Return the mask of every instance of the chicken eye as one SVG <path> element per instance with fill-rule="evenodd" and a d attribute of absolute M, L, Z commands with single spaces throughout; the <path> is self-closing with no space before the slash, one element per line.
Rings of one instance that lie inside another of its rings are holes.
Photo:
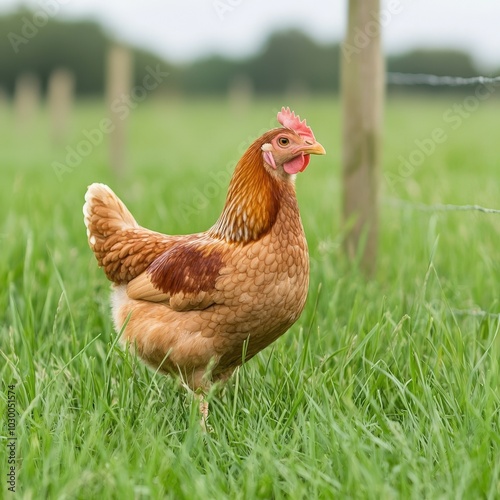
<path fill-rule="evenodd" d="M 280 137 L 278 140 L 279 145 L 285 147 L 283 146 L 287 146 L 289 143 L 290 142 L 288 138 L 284 137 Z"/>

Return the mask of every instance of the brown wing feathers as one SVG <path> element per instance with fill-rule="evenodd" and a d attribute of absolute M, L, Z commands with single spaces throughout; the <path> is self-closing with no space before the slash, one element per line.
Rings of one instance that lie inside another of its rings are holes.
<path fill-rule="evenodd" d="M 180 242 L 165 252 L 152 263 L 145 273 L 130 282 L 127 287 L 127 293 L 130 298 L 160 302 L 167 301 L 172 308 L 178 310 L 205 309 L 214 303 L 215 285 L 217 279 L 224 264 L 224 254 L 218 242 L 205 242 L 199 237 L 185 242 Z"/>
<path fill-rule="evenodd" d="M 215 285 L 215 281 L 223 264 L 222 252 L 215 249 L 213 244 L 208 246 L 195 242 L 190 242 L 185 244 L 179 244 L 167 251 L 152 263 L 148 270 L 153 284 L 164 292 L 172 295 L 181 292 L 191 294 L 195 294 L 199 292 L 213 290 Z"/>

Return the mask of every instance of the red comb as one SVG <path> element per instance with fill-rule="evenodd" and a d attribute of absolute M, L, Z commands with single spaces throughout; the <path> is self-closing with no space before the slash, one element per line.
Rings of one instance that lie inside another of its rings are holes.
<path fill-rule="evenodd" d="M 288 108 L 282 107 L 281 111 L 278 113 L 277 118 L 278 122 L 284 127 L 292 130 L 302 137 L 315 141 L 314 135 L 310 127 L 306 123 L 305 119 L 301 121 L 300 117 Z"/>

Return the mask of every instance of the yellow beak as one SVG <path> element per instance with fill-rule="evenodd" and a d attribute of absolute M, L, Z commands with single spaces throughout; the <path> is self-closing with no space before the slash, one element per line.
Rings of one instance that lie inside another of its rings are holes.
<path fill-rule="evenodd" d="M 304 153 L 305 154 L 311 154 L 322 155 L 326 154 L 326 150 L 324 148 L 320 143 L 316 142 L 314 143 L 309 145 L 309 144 L 305 146 L 300 148 L 300 151 Z"/>

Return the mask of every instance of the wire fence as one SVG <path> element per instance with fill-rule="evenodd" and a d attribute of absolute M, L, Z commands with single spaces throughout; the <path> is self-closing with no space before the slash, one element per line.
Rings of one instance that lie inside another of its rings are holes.
<path fill-rule="evenodd" d="M 483 207 L 479 205 L 464 205 L 442 204 L 427 205 L 427 204 L 416 202 L 412 202 L 396 198 L 384 198 L 383 203 L 389 206 L 401 208 L 409 208 L 426 212 L 445 212 L 468 211 L 472 212 L 474 211 L 489 214 L 500 214 L 500 209 L 495 209 Z"/>
<path fill-rule="evenodd" d="M 500 86 L 500 76 L 490 77 L 484 76 L 464 77 L 442 76 L 427 74 L 415 73 L 417 74 L 394 72 L 387 72 L 387 83 L 391 85 L 402 85 L 404 86 L 421 85 L 451 87 L 469 86 L 478 85 L 487 85 Z M 476 204 L 470 205 L 437 204 L 429 205 L 422 203 L 412 202 L 395 198 L 386 198 L 382 201 L 387 205 L 394 207 L 405 208 L 410 208 L 421 211 L 430 212 L 473 211 L 488 214 L 500 214 L 500 209 L 487 208 Z"/>
<path fill-rule="evenodd" d="M 486 85 L 494 90 L 498 87 L 500 88 L 500 76 L 492 77 L 481 76 L 469 77 L 462 77 L 440 76 L 428 74 L 407 74 L 403 73 L 389 72 L 387 75 L 387 83 L 390 85 L 413 86 L 452 87 L 468 87 L 478 85 Z M 425 212 L 433 213 L 440 212 L 477 212 L 490 215 L 500 215 L 500 209 L 484 207 L 476 204 L 461 205 L 449 204 L 427 204 L 419 202 L 414 202 L 397 198 L 387 197 L 382 200 L 384 205 L 396 208 L 409 209 Z M 500 313 L 494 313 L 483 310 L 479 308 L 469 309 L 463 309 L 451 308 L 450 312 L 455 316 L 464 316 L 475 317 L 479 319 L 487 319 L 500 320 Z"/>
<path fill-rule="evenodd" d="M 429 74 L 410 74 L 395 72 L 389 72 L 387 75 L 387 83 L 391 85 L 409 85 L 448 86 L 453 87 L 491 84 L 492 85 L 500 85 L 500 76 L 492 77 L 481 76 L 469 77 L 440 76 Z"/>
<path fill-rule="evenodd" d="M 460 309 L 452 308 L 451 311 L 453 315 L 460 316 L 470 316 L 477 317 L 483 319 L 483 318 L 500 319 L 500 313 L 493 313 L 479 309 Z"/>

